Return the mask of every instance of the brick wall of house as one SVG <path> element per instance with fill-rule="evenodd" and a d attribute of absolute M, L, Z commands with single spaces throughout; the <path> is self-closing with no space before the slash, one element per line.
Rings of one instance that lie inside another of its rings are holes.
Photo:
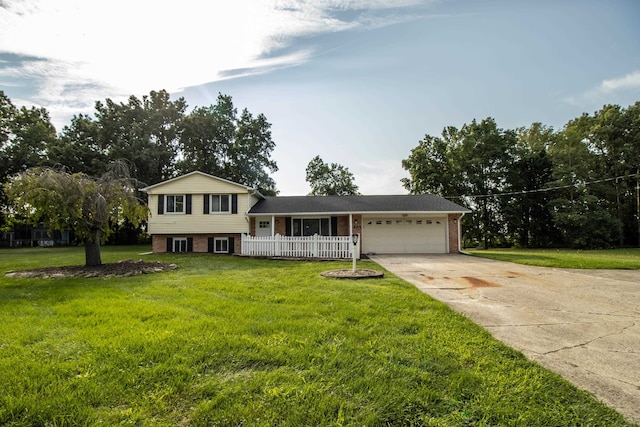
<path fill-rule="evenodd" d="M 460 220 L 461 216 L 460 214 L 448 214 L 448 221 L 449 237 L 448 235 L 449 243 L 449 253 L 459 253 L 458 246 L 458 224 Z"/>
<path fill-rule="evenodd" d="M 155 253 L 161 253 L 166 252 L 166 237 L 168 236 L 158 235 L 153 235 L 152 238 L 152 251 Z"/>
<path fill-rule="evenodd" d="M 280 234 L 281 236 L 285 236 L 286 234 L 286 217 L 275 217 L 274 232 L 274 234 Z"/>
<path fill-rule="evenodd" d="M 349 221 L 349 217 L 347 216 L 340 216 L 338 217 L 337 218 L 337 235 L 340 236 L 346 236 L 350 234 Z"/>
<path fill-rule="evenodd" d="M 167 238 L 171 237 L 184 238 L 193 238 L 193 253 L 208 253 L 208 237 L 234 237 L 234 253 L 239 254 L 241 251 L 241 234 L 237 233 L 230 233 L 228 234 L 206 234 L 188 235 L 190 234 L 182 235 L 152 235 L 152 251 L 155 253 L 163 253 L 167 252 Z"/>

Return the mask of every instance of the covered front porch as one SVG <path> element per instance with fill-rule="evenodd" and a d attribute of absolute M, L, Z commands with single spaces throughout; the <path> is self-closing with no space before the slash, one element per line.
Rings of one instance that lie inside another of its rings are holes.
<path fill-rule="evenodd" d="M 324 236 L 316 234 L 312 236 L 283 236 L 279 234 L 272 236 L 253 236 L 244 234 L 242 237 L 241 253 L 245 256 L 279 257 L 288 258 L 308 258 L 331 259 L 352 259 L 355 250 L 356 259 L 360 259 L 360 242 L 359 235 L 355 238 L 352 236 Z"/>

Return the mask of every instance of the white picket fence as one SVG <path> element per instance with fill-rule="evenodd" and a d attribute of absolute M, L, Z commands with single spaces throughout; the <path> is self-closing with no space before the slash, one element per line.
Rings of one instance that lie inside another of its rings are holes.
<path fill-rule="evenodd" d="M 261 237 L 245 235 L 242 236 L 242 255 L 251 256 L 265 256 L 297 258 L 352 259 L 352 251 L 354 247 L 351 236 L 322 236 L 318 235 L 301 237 L 287 236 L 282 236 L 278 234 L 274 236 Z M 355 245 L 356 257 L 360 258 L 359 242 Z"/>

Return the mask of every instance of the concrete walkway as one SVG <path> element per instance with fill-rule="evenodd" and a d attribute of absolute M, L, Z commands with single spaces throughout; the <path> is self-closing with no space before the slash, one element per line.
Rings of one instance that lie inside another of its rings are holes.
<path fill-rule="evenodd" d="M 524 353 L 527 357 L 560 374 L 580 388 L 587 390 L 634 422 L 640 423 L 640 270 L 578 270 L 532 267 L 461 255 L 377 255 L 370 258 L 389 271 L 413 284 L 426 293 L 464 314 L 487 330 L 504 343 Z"/>

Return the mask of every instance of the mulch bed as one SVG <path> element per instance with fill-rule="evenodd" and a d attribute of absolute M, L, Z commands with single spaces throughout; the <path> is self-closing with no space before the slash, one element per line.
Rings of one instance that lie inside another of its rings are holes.
<path fill-rule="evenodd" d="M 18 277 L 35 278 L 33 277 L 47 278 L 85 277 L 89 278 L 100 277 L 126 277 L 144 274 L 149 274 L 178 269 L 177 264 L 168 264 L 157 262 L 148 262 L 141 260 L 136 261 L 132 260 L 125 260 L 115 263 L 103 264 L 99 266 L 73 266 L 49 267 L 27 270 L 9 271 L 5 273 L 5 276 L 14 277 Z"/>

